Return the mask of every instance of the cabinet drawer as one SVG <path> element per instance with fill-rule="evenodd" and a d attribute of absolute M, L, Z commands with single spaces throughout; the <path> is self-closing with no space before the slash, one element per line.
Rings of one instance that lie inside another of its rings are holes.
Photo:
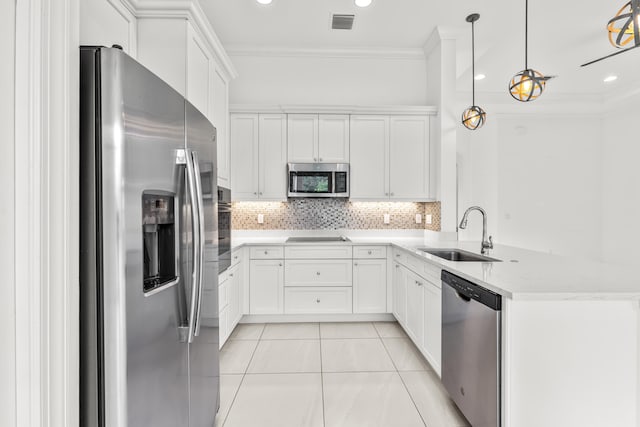
<path fill-rule="evenodd" d="M 352 258 L 352 246 L 348 245 L 344 245 L 308 246 L 297 245 L 293 246 L 285 246 L 285 258 L 290 259 L 343 259 Z"/>
<path fill-rule="evenodd" d="M 369 258 L 373 259 L 377 259 L 386 258 L 387 250 L 387 246 L 355 246 L 353 249 L 353 258 L 364 259 Z"/>
<path fill-rule="evenodd" d="M 285 314 L 292 314 L 321 313 L 352 313 L 352 287 L 346 287 L 326 288 L 318 287 L 290 287 L 285 289 Z"/>
<path fill-rule="evenodd" d="M 352 286 L 352 262 L 350 259 L 346 260 L 330 260 L 325 259 L 317 260 L 293 260 L 287 259 L 285 262 L 285 286 Z"/>
<path fill-rule="evenodd" d="M 408 255 L 406 252 L 400 249 L 394 247 L 393 252 L 393 260 L 402 264 L 406 264 L 406 259 Z"/>
<path fill-rule="evenodd" d="M 261 246 L 257 247 L 250 247 L 250 259 L 282 259 L 284 256 L 284 248 L 281 246 Z"/>
<path fill-rule="evenodd" d="M 238 249 L 233 251 L 232 250 L 231 258 L 231 262 L 230 266 L 232 267 L 241 262 L 242 258 L 242 249 Z"/>

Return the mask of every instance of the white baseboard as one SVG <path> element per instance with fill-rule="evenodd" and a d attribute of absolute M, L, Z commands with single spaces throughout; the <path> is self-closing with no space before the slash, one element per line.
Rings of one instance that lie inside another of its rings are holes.
<path fill-rule="evenodd" d="M 250 323 L 289 323 L 312 322 L 369 322 L 374 321 L 378 322 L 389 321 L 395 321 L 395 317 L 390 313 L 383 313 L 379 314 L 302 314 L 288 315 L 284 314 L 266 315 L 244 315 L 240 321 L 241 324 Z"/>

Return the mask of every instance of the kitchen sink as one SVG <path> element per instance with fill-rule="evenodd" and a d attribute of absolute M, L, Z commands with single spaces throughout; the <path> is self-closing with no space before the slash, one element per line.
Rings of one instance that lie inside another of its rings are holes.
<path fill-rule="evenodd" d="M 489 257 L 458 249 L 422 248 L 417 249 L 421 251 L 450 261 L 459 262 L 501 262 L 501 260 Z"/>

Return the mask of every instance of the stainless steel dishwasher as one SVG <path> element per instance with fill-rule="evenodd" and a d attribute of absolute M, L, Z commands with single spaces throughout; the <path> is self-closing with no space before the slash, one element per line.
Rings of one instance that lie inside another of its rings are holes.
<path fill-rule="evenodd" d="M 443 270 L 441 275 L 442 287 L 442 381 L 446 389 L 459 408 L 473 427 L 500 427 L 501 402 L 501 296 L 469 281 Z"/>

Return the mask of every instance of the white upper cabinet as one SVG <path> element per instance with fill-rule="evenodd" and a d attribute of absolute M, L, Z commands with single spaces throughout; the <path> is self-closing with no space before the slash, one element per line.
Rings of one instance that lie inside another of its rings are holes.
<path fill-rule="evenodd" d="M 429 118 L 425 116 L 379 116 L 353 115 L 351 119 L 350 155 L 351 171 L 351 199 L 372 200 L 423 201 L 431 199 L 429 183 L 430 166 Z"/>
<path fill-rule="evenodd" d="M 233 201 L 249 201 L 253 200 L 278 201 L 286 200 L 286 148 L 287 144 L 286 125 L 286 116 L 282 114 L 232 114 L 231 119 L 231 167 L 232 177 L 231 184 Z"/>
<path fill-rule="evenodd" d="M 389 140 L 389 118 L 385 116 L 370 116 L 352 115 L 350 121 L 351 134 L 350 141 L 350 199 L 368 199 L 373 200 L 389 198 L 388 182 L 389 166 L 388 162 Z"/>
<path fill-rule="evenodd" d="M 288 162 L 295 163 L 347 163 L 349 159 L 349 115 L 292 114 L 288 114 Z"/>
<path fill-rule="evenodd" d="M 233 114 L 230 121 L 231 127 L 230 137 L 231 143 L 232 187 L 232 200 L 253 200 L 258 198 L 258 189 L 259 175 L 258 160 L 259 114 Z"/>
<path fill-rule="evenodd" d="M 186 19 L 157 18 L 141 18 L 137 20 L 138 60 L 170 85 L 203 113 L 217 129 L 217 155 L 218 185 L 229 187 L 230 183 L 229 116 L 228 87 L 233 71 L 228 68 L 228 64 L 220 55 L 227 55 L 215 49 L 211 38 L 204 37 L 211 31 L 204 31 L 198 24 Z"/>
<path fill-rule="evenodd" d="M 318 123 L 319 115 L 295 114 L 289 114 L 287 119 L 288 137 L 288 162 L 295 163 L 313 163 L 318 161 L 317 148 L 319 138 L 318 131 Z"/>
<path fill-rule="evenodd" d="M 390 195 L 391 199 L 417 200 L 429 199 L 430 146 L 429 141 L 429 118 L 424 116 L 400 116 L 390 118 L 390 146 L 389 157 Z"/>

